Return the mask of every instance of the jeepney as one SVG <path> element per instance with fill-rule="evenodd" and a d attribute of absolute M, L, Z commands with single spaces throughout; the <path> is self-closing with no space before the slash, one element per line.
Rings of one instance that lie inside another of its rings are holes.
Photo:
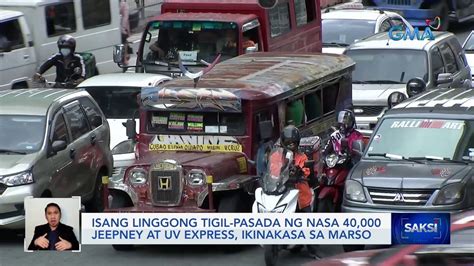
<path fill-rule="evenodd" d="M 127 120 L 127 136 L 136 139 L 137 160 L 125 172 L 123 189 L 111 189 L 111 207 L 106 212 L 251 212 L 252 194 L 257 186 L 256 174 L 261 154 L 279 138 L 281 129 L 290 121 L 301 129 L 303 136 L 319 136 L 325 140 L 336 120 L 335 112 L 351 106 L 352 99 L 351 76 L 355 64 L 348 56 L 337 55 L 284 53 L 254 53 L 233 58 L 218 64 L 203 76 L 193 80 L 186 77 L 174 79 L 158 87 L 143 88 L 140 96 L 139 133 L 135 133 L 135 120 Z"/>
<path fill-rule="evenodd" d="M 164 0 L 161 6 L 161 14 L 151 18 L 144 29 L 137 55 L 137 65 L 136 72 L 166 74 L 174 77 L 182 75 L 178 67 L 178 57 L 191 71 L 197 71 L 206 67 L 206 63 L 214 61 L 218 54 L 221 54 L 220 62 L 242 54 L 260 51 L 313 52 L 321 52 L 322 47 L 321 34 L 320 0 L 280 0 L 274 8 L 264 9 L 259 5 L 257 0 L 210 0 L 206 1 L 186 0 Z M 122 60 L 115 60 L 120 64 Z"/>

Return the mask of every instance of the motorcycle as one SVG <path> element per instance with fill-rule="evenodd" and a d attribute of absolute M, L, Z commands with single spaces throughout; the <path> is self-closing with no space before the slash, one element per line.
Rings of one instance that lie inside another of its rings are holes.
<path fill-rule="evenodd" d="M 302 179 L 298 177 L 293 177 L 294 167 L 294 153 L 277 145 L 275 145 L 270 152 L 267 158 L 267 166 L 265 172 L 260 180 L 260 187 L 255 190 L 255 201 L 252 208 L 252 213 L 294 213 L 297 211 L 299 191 L 295 186 L 295 182 L 300 182 Z M 302 245 L 263 245 L 264 251 L 265 262 L 267 266 L 272 266 L 277 264 L 279 252 L 282 250 L 288 250 L 293 253 L 301 251 Z M 309 160 L 305 163 L 305 167 L 313 167 L 314 161 Z M 312 207 L 314 203 L 314 194 L 311 205 Z M 319 138 L 314 140 L 319 140 Z M 319 141 L 318 146 L 319 149 Z"/>
<path fill-rule="evenodd" d="M 32 79 L 35 88 L 58 88 L 71 89 L 75 89 L 80 83 L 73 78 L 78 76 L 81 72 L 80 68 L 76 68 L 71 76 L 67 78 L 65 82 L 53 82 L 49 81 L 44 77 L 40 75 L 41 76 L 39 76 L 35 74 Z"/>

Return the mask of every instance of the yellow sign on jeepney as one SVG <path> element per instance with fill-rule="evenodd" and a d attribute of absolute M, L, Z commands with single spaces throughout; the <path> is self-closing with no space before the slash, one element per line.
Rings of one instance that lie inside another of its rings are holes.
<path fill-rule="evenodd" d="M 205 152 L 209 151 L 220 152 L 242 152 L 242 147 L 237 141 L 234 137 L 226 136 L 193 136 L 185 135 L 187 136 L 171 135 L 161 135 L 155 137 L 153 141 L 149 145 L 149 151 L 200 151 Z"/>

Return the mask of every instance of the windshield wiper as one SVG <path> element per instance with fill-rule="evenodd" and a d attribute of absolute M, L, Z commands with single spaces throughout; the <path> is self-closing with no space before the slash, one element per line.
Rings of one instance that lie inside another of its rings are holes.
<path fill-rule="evenodd" d="M 403 156 L 394 154 L 384 153 L 368 153 L 367 156 L 372 157 L 382 157 L 387 158 L 393 160 L 401 160 L 423 164 L 423 163 L 415 159 L 411 158 L 407 158 Z"/>
<path fill-rule="evenodd" d="M 380 84 L 378 83 L 385 84 L 403 84 L 403 82 L 390 80 L 369 80 L 367 81 L 363 81 L 367 84 Z"/>
<path fill-rule="evenodd" d="M 329 42 L 331 43 L 323 43 L 323 46 L 331 46 L 342 47 L 346 47 L 350 45 L 345 43 Z"/>
<path fill-rule="evenodd" d="M 5 149 L 0 149 L 0 153 L 11 153 L 16 154 L 25 155 L 28 153 L 24 152 L 17 151 Z"/>
<path fill-rule="evenodd" d="M 422 156 L 420 157 L 410 157 L 407 159 L 418 160 L 422 160 L 442 162 L 455 163 L 469 164 L 469 163 L 464 161 L 451 159 L 446 157 L 430 156 Z"/>

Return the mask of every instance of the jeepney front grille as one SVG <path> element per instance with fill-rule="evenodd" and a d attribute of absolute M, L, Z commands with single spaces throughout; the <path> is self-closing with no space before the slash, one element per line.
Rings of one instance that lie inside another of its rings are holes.
<path fill-rule="evenodd" d="M 435 190 L 433 189 L 424 189 L 404 190 L 379 188 L 368 188 L 369 194 L 374 204 L 394 205 L 417 206 L 424 206 L 428 201 Z"/>
<path fill-rule="evenodd" d="M 388 0 L 388 4 L 391 5 L 401 5 L 410 6 L 411 4 L 411 0 Z"/>
<path fill-rule="evenodd" d="M 181 203 L 183 187 L 184 184 L 183 177 L 180 170 L 152 170 L 150 173 L 150 182 L 151 190 L 152 204 L 158 206 L 177 206 Z"/>
<path fill-rule="evenodd" d="M 377 116 L 382 113 L 382 112 L 385 108 L 385 106 L 356 106 L 355 108 L 354 106 L 355 115 L 358 116 Z"/>
<path fill-rule="evenodd" d="M 4 184 L 0 183 L 0 195 L 4 194 L 3 193 L 7 188 L 8 187 Z"/>

